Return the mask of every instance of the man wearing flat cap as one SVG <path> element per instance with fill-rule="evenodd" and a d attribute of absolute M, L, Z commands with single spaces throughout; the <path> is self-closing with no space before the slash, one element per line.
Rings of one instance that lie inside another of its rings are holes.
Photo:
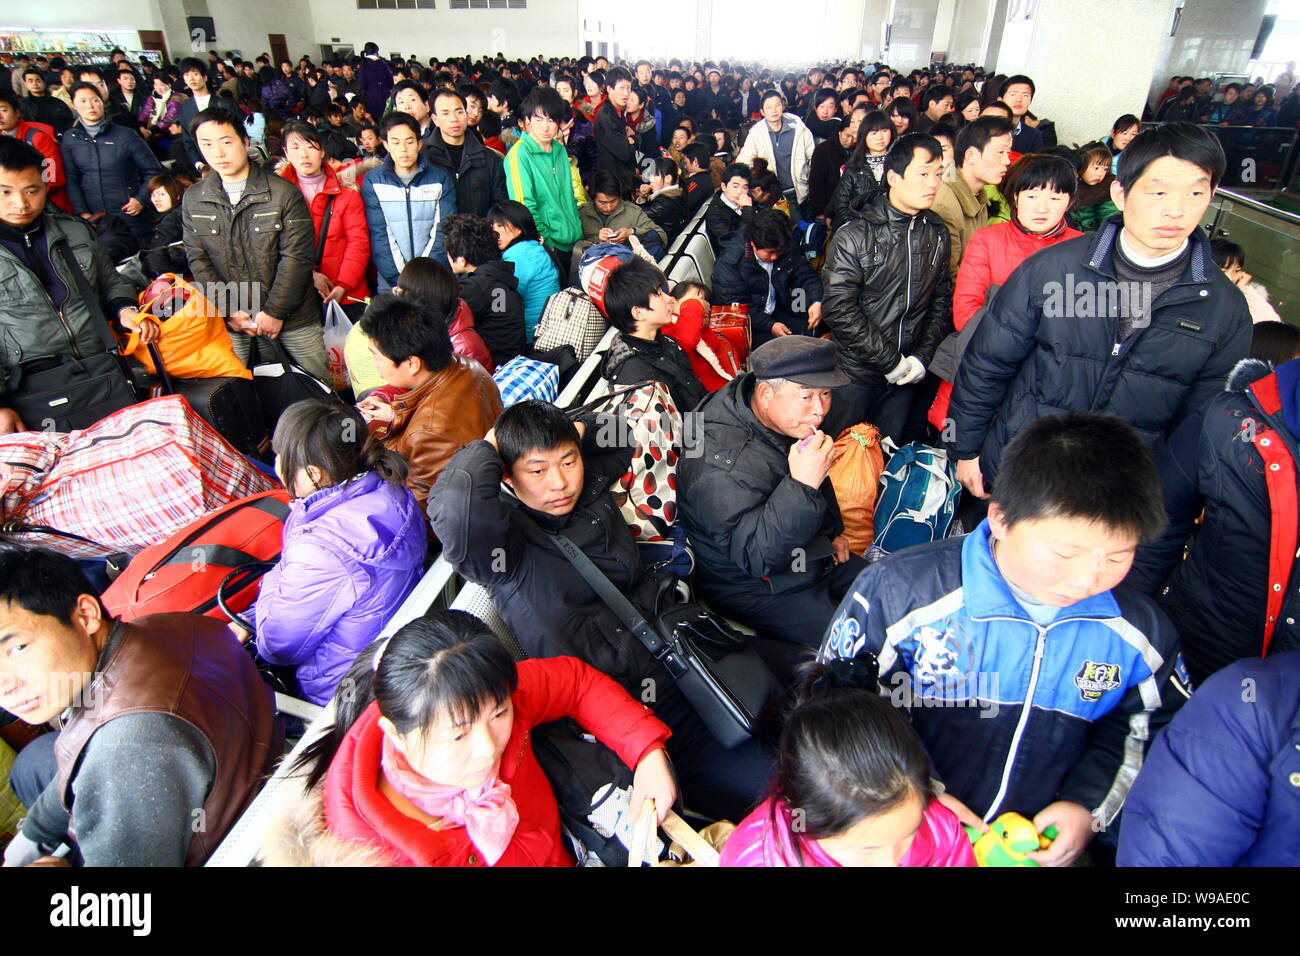
<path fill-rule="evenodd" d="M 850 554 L 834 490 L 827 476 L 835 454 L 833 438 L 819 429 L 832 403 L 832 391 L 850 382 L 837 367 L 835 346 L 828 340 L 792 335 L 771 340 L 752 353 L 751 370 L 707 397 L 696 410 L 700 446 L 686 450 L 677 465 L 679 512 L 697 556 L 696 584 L 700 597 L 717 611 L 769 637 L 815 648 L 837 605 L 865 563 L 861 557 Z"/>

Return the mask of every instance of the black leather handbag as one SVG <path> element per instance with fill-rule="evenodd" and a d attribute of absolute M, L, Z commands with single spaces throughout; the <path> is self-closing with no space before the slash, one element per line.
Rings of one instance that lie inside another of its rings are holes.
<path fill-rule="evenodd" d="M 648 622 L 636 608 L 572 541 L 559 534 L 554 539 L 563 555 L 654 658 L 664 666 L 703 722 L 723 747 L 734 748 L 755 735 L 762 713 L 775 696 L 778 684 L 769 669 L 743 635 L 697 603 L 674 604 L 658 612 L 655 623 Z"/>

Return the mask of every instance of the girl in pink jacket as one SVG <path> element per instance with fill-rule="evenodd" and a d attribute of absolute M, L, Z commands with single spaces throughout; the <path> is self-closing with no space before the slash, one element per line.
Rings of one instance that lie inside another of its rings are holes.
<path fill-rule="evenodd" d="M 877 691 L 877 664 L 872 656 L 820 665 L 811 672 L 781 732 L 770 796 L 745 818 L 728 839 L 721 854 L 722 867 L 837 866 L 976 866 L 970 842 L 954 813 L 936 799 L 930 761 L 906 717 Z"/>

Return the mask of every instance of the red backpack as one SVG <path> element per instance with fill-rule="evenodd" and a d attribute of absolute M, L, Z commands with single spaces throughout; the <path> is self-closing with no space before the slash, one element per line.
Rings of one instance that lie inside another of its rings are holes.
<path fill-rule="evenodd" d="M 224 578 L 239 567 L 260 562 L 275 562 L 281 554 L 284 522 L 289 513 L 289 495 L 281 489 L 240 499 L 206 515 L 160 543 L 139 552 L 101 597 L 110 614 L 127 622 L 148 614 L 186 612 L 228 620 L 217 604 L 217 590 Z M 252 573 L 233 582 L 225 594 L 227 606 L 238 615 L 251 606 L 257 595 L 259 574 Z"/>

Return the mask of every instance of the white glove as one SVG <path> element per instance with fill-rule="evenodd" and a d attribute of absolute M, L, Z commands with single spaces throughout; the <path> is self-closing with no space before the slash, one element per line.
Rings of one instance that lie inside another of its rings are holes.
<path fill-rule="evenodd" d="M 924 378 L 926 371 L 925 367 L 916 356 L 906 356 L 901 358 L 897 366 L 885 376 L 889 384 L 901 386 L 919 382 Z"/>
<path fill-rule="evenodd" d="M 20 833 L 14 836 L 4 852 L 4 866 L 9 867 L 23 867 L 48 854 L 38 844 L 26 837 Z"/>

